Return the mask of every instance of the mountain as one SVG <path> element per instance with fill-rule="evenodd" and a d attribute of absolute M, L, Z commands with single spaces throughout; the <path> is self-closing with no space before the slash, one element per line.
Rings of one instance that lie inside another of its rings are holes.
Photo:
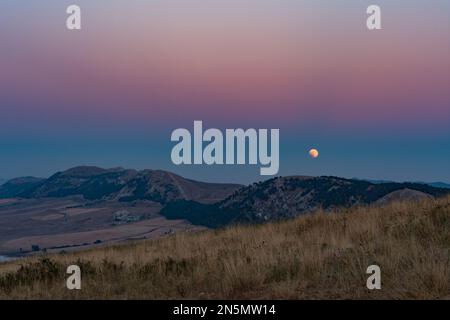
<path fill-rule="evenodd" d="M 450 184 L 441 182 L 431 182 L 433 183 L 428 183 L 428 185 L 438 188 L 443 188 L 450 189 Z"/>
<path fill-rule="evenodd" d="M 227 197 L 242 186 L 235 184 L 228 184 L 208 183 L 190 180 L 169 172 L 156 170 L 145 170 L 138 173 L 124 185 L 120 192 L 114 195 L 114 199 L 124 202 L 138 200 L 150 200 L 164 204 L 178 200 L 191 200 L 203 203 L 211 203 L 219 201 Z"/>
<path fill-rule="evenodd" d="M 95 200 L 106 199 L 114 193 L 119 192 L 125 183 L 129 179 L 138 173 L 133 170 L 125 170 L 121 168 L 108 169 L 104 169 L 96 167 L 91 167 L 83 166 L 69 169 L 65 171 L 56 173 L 35 187 L 16 195 L 17 197 L 28 198 L 57 198 L 69 196 L 79 195 L 89 200 Z"/>
<path fill-rule="evenodd" d="M 81 166 L 57 173 L 47 179 L 31 180 L 35 178 L 24 178 L 11 180 L 0 188 L 0 198 L 16 197 L 37 199 L 42 198 L 60 198 L 70 196 L 81 196 L 88 200 L 106 200 L 124 202 L 128 202 L 140 200 L 147 200 L 165 204 L 172 201 L 181 200 L 192 200 L 201 203 L 209 203 L 216 202 L 225 198 L 242 186 L 234 184 L 223 184 L 205 183 L 187 179 L 166 171 L 154 170 L 147 170 L 139 171 L 120 168 L 106 169 L 87 166 Z"/>
<path fill-rule="evenodd" d="M 441 188 L 450 189 L 450 184 L 442 182 L 429 182 L 417 181 L 413 183 L 424 184 L 434 187 L 439 188 Z M 379 180 L 367 179 L 363 179 L 353 178 L 353 180 L 358 180 L 367 181 L 375 184 L 392 183 L 395 181 L 385 180 Z"/>
<path fill-rule="evenodd" d="M 0 185 L 0 199 L 5 198 L 11 198 L 15 197 L 20 194 L 25 193 L 29 190 L 33 189 L 41 184 L 45 179 L 33 177 L 22 177 L 20 178 L 16 178 L 8 181 Z"/>
<path fill-rule="evenodd" d="M 177 201 L 169 204 L 160 212 L 167 217 L 177 219 L 184 218 L 195 224 L 201 224 L 211 227 L 215 227 L 233 223 L 256 223 L 294 217 L 320 208 L 327 209 L 360 205 L 383 203 L 399 200 L 408 200 L 438 197 L 450 194 L 450 190 L 432 187 L 426 184 L 408 183 L 386 183 L 376 184 L 361 180 L 353 180 L 334 177 L 311 177 L 296 176 L 292 177 L 279 177 L 245 187 L 240 189 L 224 200 L 214 204 L 200 204 L 193 201 Z"/>
<path fill-rule="evenodd" d="M 212 227 L 217 227 L 234 223 L 256 223 L 294 217 L 320 208 L 329 209 L 371 204 L 378 205 L 399 200 L 411 200 L 438 197 L 450 194 L 450 189 L 438 188 L 423 183 L 373 183 L 368 181 L 326 176 L 318 177 L 296 176 L 275 178 L 247 186 L 231 184 L 206 183 L 187 179 L 167 171 L 155 170 L 144 170 L 140 171 L 120 168 L 105 169 L 96 167 L 83 166 L 56 173 L 48 179 L 42 179 L 29 177 L 10 180 L 0 187 L 0 198 L 26 198 L 30 199 L 61 198 L 72 196 L 80 196 L 87 200 L 106 201 L 125 204 L 140 201 L 148 201 L 159 203 L 162 207 L 160 214 L 170 219 L 184 219 L 194 224 Z"/>

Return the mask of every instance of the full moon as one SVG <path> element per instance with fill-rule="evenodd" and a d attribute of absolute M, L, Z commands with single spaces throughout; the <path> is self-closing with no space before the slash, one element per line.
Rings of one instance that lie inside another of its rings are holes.
<path fill-rule="evenodd" d="M 319 154 L 318 150 L 316 149 L 312 149 L 309 151 L 309 154 L 312 158 L 316 159 L 314 158 L 318 158 Z"/>

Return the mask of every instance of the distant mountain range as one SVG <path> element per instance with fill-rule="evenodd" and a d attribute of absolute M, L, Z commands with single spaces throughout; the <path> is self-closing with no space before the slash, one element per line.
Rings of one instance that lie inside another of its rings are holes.
<path fill-rule="evenodd" d="M 450 189 L 450 184 L 441 182 L 434 182 L 430 183 L 425 183 L 431 186 L 439 188 L 443 188 Z"/>
<path fill-rule="evenodd" d="M 247 186 L 232 184 L 207 183 L 190 180 L 166 171 L 154 170 L 139 171 L 120 168 L 106 169 L 84 166 L 57 173 L 47 179 L 29 177 L 13 179 L 0 186 L 0 198 L 28 198 L 32 199 L 49 198 L 61 198 L 71 196 L 80 196 L 87 200 L 127 202 L 146 201 L 156 202 L 162 205 L 161 214 L 170 219 L 184 219 L 198 225 L 217 227 L 234 223 L 255 223 L 293 217 L 319 208 L 328 209 L 339 207 L 348 207 L 361 204 L 383 203 L 396 200 L 406 200 L 438 197 L 450 194 L 450 189 L 419 183 L 369 182 L 370 181 L 325 176 L 321 177 L 294 176 L 288 177 L 279 177 Z"/>
<path fill-rule="evenodd" d="M 439 182 L 429 182 L 417 181 L 413 183 L 425 184 L 438 188 L 445 188 L 450 189 L 450 185 L 449 183 Z M 352 178 L 355 180 L 361 180 L 370 182 L 375 184 L 388 183 L 394 183 L 394 181 L 386 180 L 378 180 L 368 179 L 364 179 Z"/>

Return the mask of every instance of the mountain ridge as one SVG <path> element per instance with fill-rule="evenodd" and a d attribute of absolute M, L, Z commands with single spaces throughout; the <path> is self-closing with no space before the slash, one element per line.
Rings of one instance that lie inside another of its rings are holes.
<path fill-rule="evenodd" d="M 11 179 L 5 182 L 0 185 L 0 199 L 5 198 L 12 198 L 27 191 L 32 188 L 39 185 L 39 184 L 46 179 L 41 178 L 26 176 L 28 177 L 22 177 Z"/>
<path fill-rule="evenodd" d="M 199 224 L 211 227 L 218 227 L 235 223 L 259 223 L 276 220 L 290 218 L 320 209 L 327 210 L 358 205 L 375 205 L 386 202 L 419 200 L 425 198 L 436 198 L 450 194 L 450 190 L 432 187 L 424 184 L 410 183 L 392 183 L 376 184 L 360 180 L 355 180 L 329 176 L 313 177 L 292 176 L 288 177 L 278 177 L 244 187 L 236 191 L 226 199 L 214 204 L 201 204 L 190 201 L 178 201 L 167 204 L 160 213 L 171 219 L 186 219 L 195 224 Z"/>
<path fill-rule="evenodd" d="M 425 184 L 433 187 L 450 189 L 450 183 L 442 182 L 443 181 L 428 182 L 418 181 L 414 181 L 411 183 Z M 398 182 L 390 180 L 386 180 L 368 179 L 362 179 L 354 177 L 352 180 L 356 180 L 367 181 L 375 184 L 390 183 L 405 183 L 403 182 Z"/>
<path fill-rule="evenodd" d="M 129 202 L 141 200 L 149 200 L 163 204 L 176 200 L 193 200 L 201 202 L 214 202 L 224 198 L 242 186 L 237 184 L 224 184 L 203 182 L 187 179 L 173 173 L 162 170 L 144 170 L 138 171 L 133 169 L 115 168 L 107 169 L 91 166 L 79 166 L 64 171 L 58 172 L 46 179 L 34 178 L 30 177 L 13 179 L 3 185 L 0 189 L 0 198 L 9 198 L 13 197 L 24 198 L 58 198 L 70 196 L 81 196 L 88 200 L 112 200 L 122 202 Z"/>
<path fill-rule="evenodd" d="M 15 198 L 36 199 L 81 196 L 86 200 L 99 201 L 113 201 L 119 203 L 130 203 L 150 201 L 161 205 L 160 214 L 169 219 L 184 219 L 194 224 L 210 227 L 219 227 L 235 223 L 260 223 L 268 221 L 291 218 L 319 209 L 327 210 L 358 205 L 375 205 L 387 202 L 441 197 L 450 193 L 450 189 L 438 188 L 423 183 L 397 182 L 375 183 L 364 180 L 349 179 L 331 176 L 300 176 L 277 177 L 248 185 L 211 183 L 192 180 L 164 170 L 140 170 L 117 168 L 106 169 L 90 166 L 79 166 L 54 174 L 47 179 L 29 177 L 10 180 L 0 187 L 0 198 Z"/>

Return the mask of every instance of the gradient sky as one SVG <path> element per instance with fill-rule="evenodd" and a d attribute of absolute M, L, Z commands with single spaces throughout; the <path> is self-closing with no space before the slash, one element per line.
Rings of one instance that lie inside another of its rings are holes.
<path fill-rule="evenodd" d="M 205 127 L 234 128 L 281 128 L 280 174 L 331 175 L 403 181 L 450 181 L 450 2 L 446 0 L 322 0 L 95 0 L 40 0 L 2 0 L 0 4 L 0 179 L 26 175 L 47 176 L 57 171 L 84 164 L 112 167 L 167 169 L 192 178 L 213 181 L 249 182 L 261 179 L 258 166 L 173 166 L 170 159 L 170 132 L 179 127 L 192 128 L 193 120 L 203 120 Z M 370 32 L 365 27 L 365 10 L 372 3 L 382 7 L 383 30 Z M 73 32 L 65 29 L 66 6 L 76 3 L 82 8 L 82 30 Z M 310 147 L 319 148 L 320 159 L 310 159 L 307 153 Z"/>

